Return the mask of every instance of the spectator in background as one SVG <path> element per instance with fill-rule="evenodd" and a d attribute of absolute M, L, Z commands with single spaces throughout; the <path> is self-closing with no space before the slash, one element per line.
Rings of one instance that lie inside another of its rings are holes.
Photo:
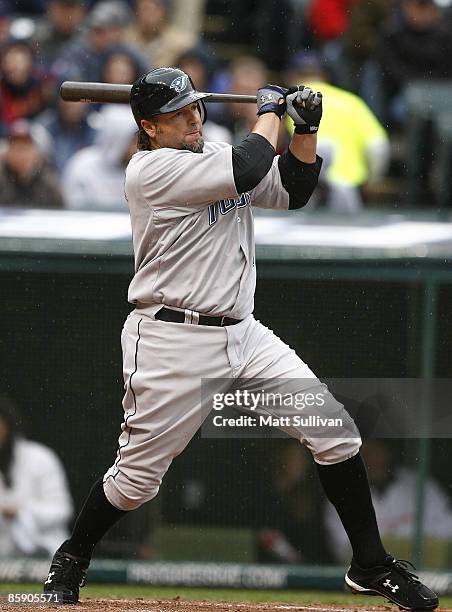
<path fill-rule="evenodd" d="M 377 519 L 382 537 L 403 538 L 412 538 L 415 522 L 416 500 L 416 484 L 417 476 L 415 470 L 405 467 L 396 467 L 389 448 L 383 440 L 369 440 L 363 448 L 364 457 L 368 469 L 373 501 Z M 448 496 L 432 478 L 428 478 L 426 484 L 424 518 L 423 528 L 425 537 L 433 537 L 452 540 L 452 512 Z M 331 551 L 336 560 L 341 563 L 349 558 L 348 540 L 342 525 L 336 517 L 334 507 L 328 501 L 325 510 L 325 523 L 328 533 L 328 538 L 331 543 Z"/>
<path fill-rule="evenodd" d="M 400 0 L 401 17 L 383 37 L 379 50 L 379 60 L 381 67 L 384 99 L 392 102 L 386 106 L 388 110 L 387 121 L 396 126 L 404 123 L 406 111 L 403 96 L 404 86 L 411 80 L 422 79 L 426 80 L 451 78 L 452 74 L 452 37 L 450 31 L 450 25 L 442 17 L 442 13 L 434 0 Z"/>
<path fill-rule="evenodd" d="M 307 18 L 310 29 L 319 42 L 322 43 L 337 39 L 345 33 L 349 24 L 350 11 L 354 4 L 361 0 L 312 0 L 307 12 Z"/>
<path fill-rule="evenodd" d="M 379 118 L 382 105 L 380 75 L 376 54 L 380 46 L 384 28 L 397 16 L 397 0 L 313 0 L 308 11 L 308 18 L 314 37 L 311 41 L 311 46 L 318 47 L 321 55 L 327 63 L 335 84 L 359 95 Z"/>
<path fill-rule="evenodd" d="M 348 27 L 344 34 L 344 47 L 348 58 L 353 61 L 356 68 L 359 68 L 359 64 L 365 62 L 374 57 L 377 50 L 380 46 L 384 29 L 388 28 L 392 21 L 397 18 L 398 14 L 397 5 L 397 0 L 372 0 L 372 2 L 365 0 L 357 0 L 351 8 Z"/>
<path fill-rule="evenodd" d="M 207 52 L 198 47 L 187 51 L 180 56 L 176 61 L 175 65 L 177 66 L 189 75 L 194 83 L 197 91 L 211 91 L 209 83 L 214 71 L 214 66 Z M 223 142 L 232 143 L 232 133 L 225 127 L 220 125 L 210 119 L 218 115 L 215 111 L 215 105 L 210 105 L 208 109 L 207 119 L 203 126 L 203 136 L 205 141 Z"/>
<path fill-rule="evenodd" d="M 126 31 L 124 37 L 124 41 L 134 46 L 142 52 L 146 58 L 148 66 L 146 70 L 160 66 L 173 66 L 177 58 L 182 52 L 195 46 L 198 42 L 202 20 L 204 1 L 196 0 L 186 0 L 182 3 L 174 3 L 178 5 L 177 18 L 173 20 L 170 11 L 170 4 L 168 0 L 135 0 L 135 18 Z"/>
<path fill-rule="evenodd" d="M 230 65 L 226 77 L 224 88 L 232 93 L 244 95 L 255 95 L 255 92 L 264 84 L 268 82 L 268 71 L 266 66 L 260 59 L 250 56 L 239 56 Z M 243 103 L 231 103 L 224 105 L 221 117 L 221 124 L 225 126 L 232 134 L 232 143 L 235 144 L 241 141 L 245 136 L 249 134 L 255 123 L 256 119 L 256 109 L 253 104 Z M 281 133 L 285 133 L 282 127 Z"/>
<path fill-rule="evenodd" d="M 342 68 L 336 67 L 336 73 L 340 74 L 342 85 L 360 95 L 375 113 L 380 117 L 383 106 L 383 100 L 380 92 L 381 86 L 380 70 L 376 56 L 377 51 L 380 47 L 384 29 L 388 26 L 397 13 L 396 0 L 357 0 L 351 8 L 348 27 L 343 36 L 343 51 L 338 59 L 338 64 L 342 64 Z"/>
<path fill-rule="evenodd" d="M 92 144 L 95 136 L 95 130 L 89 119 L 90 107 L 88 103 L 77 102 L 67 102 L 58 97 L 55 106 L 47 110 L 37 118 L 36 122 L 43 126 L 47 132 L 50 140 L 49 153 L 49 158 L 60 175 L 70 158 L 79 150 Z"/>
<path fill-rule="evenodd" d="M 27 120 L 18 120 L 9 127 L 8 137 L 5 150 L 0 160 L 0 206 L 13 207 L 48 208 L 61 208 L 63 203 L 58 176 L 48 162 L 44 151 L 49 145 L 44 142 L 45 134 L 38 126 L 31 126 Z"/>
<path fill-rule="evenodd" d="M 343 39 L 350 25 L 350 17 L 352 10 L 359 2 L 363 1 L 367 4 L 367 0 L 312 0 L 307 12 L 307 20 L 312 36 L 311 46 L 318 50 L 323 58 L 334 71 L 333 80 L 338 86 L 348 88 L 350 84 L 349 67 L 344 61 L 343 46 Z"/>
<path fill-rule="evenodd" d="M 259 519 L 267 521 L 267 526 L 258 532 L 258 555 L 260 561 L 272 563 L 324 563 L 329 556 L 325 538 L 325 530 L 319 519 L 319 511 L 321 507 L 321 493 L 314 472 L 314 466 L 303 447 L 295 440 L 284 440 L 284 444 L 275 458 L 270 483 L 265 483 L 269 503 L 267 508 L 259 510 Z"/>
<path fill-rule="evenodd" d="M 0 50 L 0 123 L 3 135 L 11 123 L 20 118 L 33 118 L 48 105 L 52 94 L 52 83 L 47 74 L 37 66 L 32 48 L 27 42 L 15 39 L 9 39 Z"/>
<path fill-rule="evenodd" d="M 355 190 L 355 196 L 360 203 L 362 197 L 365 201 L 372 189 L 385 172 L 389 164 L 390 150 L 389 140 L 385 130 L 363 100 L 356 95 L 332 85 L 325 66 L 317 53 L 312 51 L 302 51 L 294 56 L 287 72 L 286 82 L 298 84 L 302 83 L 322 92 L 324 98 L 322 124 L 318 132 L 318 142 L 332 148 L 332 161 L 326 175 L 331 184 L 335 184 Z M 293 133 L 293 121 L 288 117 L 286 124 L 290 132 Z"/>
<path fill-rule="evenodd" d="M 190 31 L 194 41 L 193 45 L 197 43 L 201 36 L 203 31 L 204 22 L 207 0 L 184 0 L 184 2 L 176 2 L 170 0 L 171 12 L 171 22 L 173 26 L 179 30 Z"/>
<path fill-rule="evenodd" d="M 19 555 L 52 555 L 56 545 L 68 535 L 67 524 L 73 512 L 71 499 L 63 467 L 53 450 L 39 443 L 24 438 L 20 433 L 20 418 L 13 402 L 5 396 L 0 396 L 0 557 L 9 557 Z"/>
<path fill-rule="evenodd" d="M 62 178 L 66 207 L 72 209 L 104 210 L 128 211 L 124 195 L 124 172 L 128 162 L 136 150 L 137 135 L 136 124 L 128 106 L 116 105 L 104 105 L 98 116 L 98 125 L 96 138 L 94 144 L 76 153 L 66 166 Z"/>
<path fill-rule="evenodd" d="M 175 62 L 175 66 L 177 66 L 189 74 L 199 91 L 212 91 L 214 76 L 215 78 L 216 63 L 212 56 L 211 50 L 204 46 L 197 46 L 186 51 L 179 55 Z"/>
<path fill-rule="evenodd" d="M 36 54 L 38 62 L 43 66 L 51 66 L 59 56 L 65 45 L 78 33 L 87 11 L 86 3 L 82 0 L 49 0 L 46 9 L 46 18 L 37 25 L 37 31 L 33 38 L 36 45 Z"/>
<path fill-rule="evenodd" d="M 59 80 L 101 81 L 105 63 L 112 50 L 121 51 L 134 55 L 142 73 L 146 72 L 148 66 L 140 54 L 121 42 L 124 29 L 130 18 L 130 12 L 127 6 L 119 0 L 106 0 L 97 4 L 92 10 L 88 18 L 87 31 L 77 39 L 67 45 L 63 50 L 61 56 L 53 65 L 53 69 Z"/>
<path fill-rule="evenodd" d="M 123 47 L 111 50 L 105 59 L 102 75 L 102 82 L 124 84 L 131 84 L 142 74 L 141 70 L 142 64 L 137 61 L 136 55 Z"/>

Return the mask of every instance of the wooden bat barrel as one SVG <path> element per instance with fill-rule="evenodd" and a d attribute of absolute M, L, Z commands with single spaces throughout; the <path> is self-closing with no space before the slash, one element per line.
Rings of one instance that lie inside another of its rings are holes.
<path fill-rule="evenodd" d="M 60 95 L 63 100 L 68 101 L 72 101 L 98 103 L 129 103 L 130 90 L 132 86 L 128 84 L 121 84 L 86 82 L 64 81 L 60 88 Z M 245 95 L 208 93 L 203 101 L 209 103 L 216 102 L 256 103 L 256 96 L 250 95 Z"/>

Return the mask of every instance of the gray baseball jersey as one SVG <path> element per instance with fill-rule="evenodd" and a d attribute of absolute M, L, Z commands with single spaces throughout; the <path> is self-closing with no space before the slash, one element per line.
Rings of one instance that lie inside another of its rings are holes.
<path fill-rule="evenodd" d="M 151 315 L 163 304 L 176 308 L 193 310 L 209 315 L 222 315 L 242 319 L 252 312 L 256 277 L 252 205 L 265 208 L 288 209 L 289 195 L 282 185 L 276 157 L 270 170 L 257 187 L 248 193 L 238 194 L 234 182 L 232 163 L 232 147 L 228 144 L 207 142 L 202 154 L 167 148 L 136 153 L 129 163 L 126 173 L 125 193 L 130 209 L 135 257 L 135 274 L 129 289 L 129 302 L 149 305 Z"/>
<path fill-rule="evenodd" d="M 129 300 L 139 305 L 128 317 L 122 332 L 123 364 L 125 391 L 123 403 L 125 413 L 116 460 L 103 477 L 105 495 L 112 505 L 123 510 L 132 510 L 157 495 L 162 479 L 174 457 L 181 453 L 196 432 L 211 407 L 201 393 L 201 379 L 212 380 L 228 389 L 233 382 L 258 380 L 267 390 L 280 389 L 281 380 L 296 380 L 295 389 L 325 392 L 324 385 L 290 347 L 252 316 L 255 274 L 252 206 L 288 209 L 289 197 L 282 184 L 276 158 L 269 172 L 255 189 L 248 193 L 238 194 L 234 183 L 231 145 L 207 143 L 203 154 L 167 148 L 134 154 L 126 173 L 126 193 L 131 213 L 136 271 L 129 290 Z M 336 463 L 357 454 L 360 444 L 359 434 L 340 403 L 327 392 L 320 414 L 324 418 L 341 418 L 345 425 L 332 436 L 324 428 L 311 433 L 303 425 L 280 426 L 285 432 L 307 445 L 318 463 Z M 223 327 L 161 321 L 153 316 L 163 305 L 217 316 L 224 315 L 242 320 L 237 324 Z"/>

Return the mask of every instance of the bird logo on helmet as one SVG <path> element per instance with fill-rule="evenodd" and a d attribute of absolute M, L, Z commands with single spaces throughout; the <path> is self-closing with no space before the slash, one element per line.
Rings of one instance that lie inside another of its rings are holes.
<path fill-rule="evenodd" d="M 183 75 L 181 75 L 174 79 L 173 81 L 170 85 L 170 88 L 175 90 L 178 94 L 179 93 L 186 89 L 187 84 L 188 80 L 187 76 Z"/>
<path fill-rule="evenodd" d="M 207 98 L 210 94 L 197 91 L 189 75 L 177 68 L 167 67 L 154 69 L 143 75 L 133 83 L 130 95 L 130 103 L 132 112 L 139 127 L 142 119 L 148 119 L 156 115 L 173 112 L 195 102 L 198 103 L 203 124 L 208 116 L 202 99 Z"/>

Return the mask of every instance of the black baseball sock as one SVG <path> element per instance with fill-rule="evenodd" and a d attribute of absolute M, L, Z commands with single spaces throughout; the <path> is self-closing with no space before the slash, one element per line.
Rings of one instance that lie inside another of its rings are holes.
<path fill-rule="evenodd" d="M 371 567 L 384 561 L 387 556 L 386 552 L 381 541 L 372 500 L 365 465 L 359 453 L 353 457 L 340 463 L 329 465 L 316 464 L 321 482 L 328 499 L 335 506 L 352 546 L 354 560 L 361 568 Z"/>
<path fill-rule="evenodd" d="M 70 539 L 65 541 L 59 550 L 69 553 L 75 556 L 91 559 L 94 547 L 111 527 L 123 516 L 128 513 L 114 507 L 106 498 L 103 487 L 103 480 L 101 477 L 93 486 L 75 523 Z"/>

